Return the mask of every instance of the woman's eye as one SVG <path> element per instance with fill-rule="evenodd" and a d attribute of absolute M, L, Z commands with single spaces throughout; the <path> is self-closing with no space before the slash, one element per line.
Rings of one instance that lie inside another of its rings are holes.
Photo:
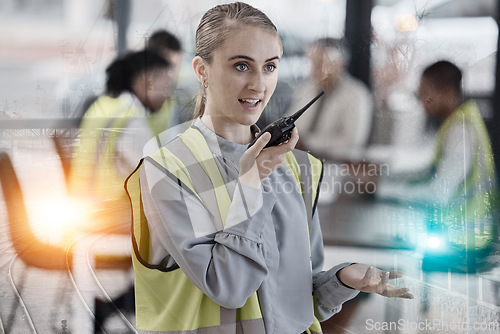
<path fill-rule="evenodd" d="M 248 68 L 249 67 L 245 64 L 238 64 L 234 67 L 239 71 L 246 71 Z"/>
<path fill-rule="evenodd" d="M 269 64 L 265 66 L 266 70 L 266 71 L 271 72 L 273 72 L 276 68 L 277 67 L 273 64 Z"/>

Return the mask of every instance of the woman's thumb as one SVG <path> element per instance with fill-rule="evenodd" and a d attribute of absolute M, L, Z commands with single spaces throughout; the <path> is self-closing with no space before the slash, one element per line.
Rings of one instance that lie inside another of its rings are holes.
<path fill-rule="evenodd" d="M 256 141 L 256 142 L 246 151 L 252 155 L 252 156 L 257 157 L 267 144 L 271 138 L 271 134 L 268 132 L 266 132 L 261 135 L 260 135 Z"/>

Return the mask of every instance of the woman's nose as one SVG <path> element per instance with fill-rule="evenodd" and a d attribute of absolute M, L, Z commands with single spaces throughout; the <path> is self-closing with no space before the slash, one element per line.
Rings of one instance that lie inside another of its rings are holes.
<path fill-rule="evenodd" d="M 265 89 L 265 83 L 262 72 L 261 74 L 260 72 L 253 74 L 248 85 L 248 88 L 254 91 L 259 92 L 263 92 Z"/>

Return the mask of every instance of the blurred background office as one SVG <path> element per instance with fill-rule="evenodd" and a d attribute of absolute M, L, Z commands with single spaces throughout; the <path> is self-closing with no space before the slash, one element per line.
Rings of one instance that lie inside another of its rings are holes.
<path fill-rule="evenodd" d="M 473 99 L 489 131 L 497 170 L 500 147 L 500 94 L 498 62 L 498 0 L 247 0 L 250 4 L 264 11 L 276 25 L 283 41 L 284 53 L 279 66 L 279 81 L 274 95 L 258 123 L 261 127 L 305 104 L 314 96 L 302 89 L 314 72 L 311 49 L 316 41 L 327 38 L 342 41 L 346 57 L 328 57 L 336 65 L 343 65 L 347 75 L 364 87 L 369 97 L 369 111 L 345 110 L 347 114 L 363 114 L 362 144 L 343 152 L 327 164 L 318 208 L 323 229 L 327 265 L 341 261 L 362 261 L 383 267 L 398 267 L 406 273 L 405 284 L 411 287 L 416 297 L 413 301 L 387 301 L 374 297 L 358 298 L 324 325 L 324 333 L 362 333 L 367 332 L 420 333 L 418 324 L 427 320 L 451 333 L 497 333 L 500 329 L 500 271 L 497 232 L 485 252 L 478 253 L 466 243 L 454 243 L 445 235 L 430 239 L 426 216 L 409 202 L 383 200 L 376 196 L 380 178 L 422 168 L 432 163 L 436 134 L 441 123 L 427 116 L 418 97 L 419 82 L 423 69 L 439 60 L 447 60 L 457 65 L 463 72 L 462 87 L 464 99 Z M 2 193 L 0 207 L 0 285 L 0 332 L 12 333 L 39 332 L 133 332 L 134 318 L 115 301 L 129 288 L 129 237 L 125 234 L 89 232 L 74 234 L 88 224 L 88 212 L 68 198 L 64 171 L 78 140 L 80 117 L 89 106 L 89 97 L 102 95 L 105 89 L 105 69 L 117 56 L 144 49 L 155 30 L 165 29 L 180 39 L 183 52 L 176 75 L 174 125 L 190 121 L 199 84 L 192 72 L 195 27 L 206 10 L 223 1 L 181 0 L 3 0 L 0 4 L 0 135 Z M 63 261 L 60 267 L 49 269 L 44 260 L 19 247 L 21 225 L 30 230 L 38 243 L 60 249 Z M 302 148 L 316 152 L 335 152 L 334 132 L 346 131 L 346 127 L 334 123 L 326 137 L 308 145 L 305 135 Z M 96 322 L 96 299 L 106 302 L 106 323 Z M 435 257 L 432 267 L 423 267 L 431 248 L 434 254 L 446 251 L 451 257 Z M 326 126 L 328 118 L 320 113 L 316 125 Z M 463 227 L 463 234 L 476 230 L 473 223 Z M 399 325 L 384 331 L 392 322 Z M 14 177 L 18 184 L 6 183 Z M 341 100 L 357 99 L 343 95 Z"/>

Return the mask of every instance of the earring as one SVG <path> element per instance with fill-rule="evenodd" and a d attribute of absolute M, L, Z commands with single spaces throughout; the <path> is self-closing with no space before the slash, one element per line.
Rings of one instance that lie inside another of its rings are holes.
<path fill-rule="evenodd" d="M 203 83 L 203 86 L 206 90 L 208 87 L 208 83 L 206 81 Z"/>

